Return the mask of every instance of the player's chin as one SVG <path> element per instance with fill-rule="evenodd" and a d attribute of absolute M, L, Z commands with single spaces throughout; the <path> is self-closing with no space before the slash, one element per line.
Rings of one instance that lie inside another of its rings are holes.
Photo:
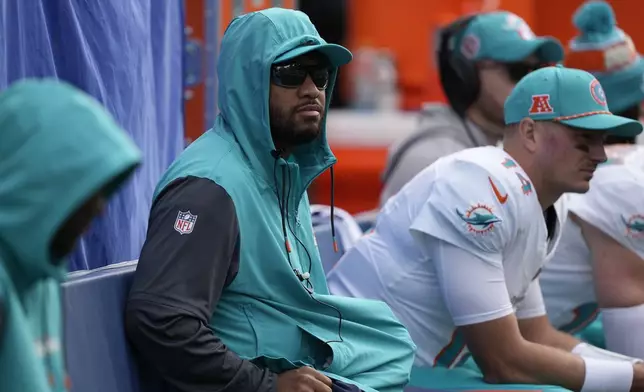
<path fill-rule="evenodd" d="M 567 184 L 567 188 L 566 192 L 575 193 L 587 193 L 590 188 L 590 179 L 592 178 L 592 174 L 589 178 L 580 179 L 575 181 L 571 181 L 571 182 Z"/>

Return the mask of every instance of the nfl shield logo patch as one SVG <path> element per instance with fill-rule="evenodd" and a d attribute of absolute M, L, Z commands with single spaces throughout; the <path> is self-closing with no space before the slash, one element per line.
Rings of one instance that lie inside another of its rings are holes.
<path fill-rule="evenodd" d="M 193 215 L 190 211 L 185 212 L 179 211 L 174 225 L 174 229 L 182 235 L 189 234 L 193 231 L 195 223 L 197 219 L 197 215 Z"/>

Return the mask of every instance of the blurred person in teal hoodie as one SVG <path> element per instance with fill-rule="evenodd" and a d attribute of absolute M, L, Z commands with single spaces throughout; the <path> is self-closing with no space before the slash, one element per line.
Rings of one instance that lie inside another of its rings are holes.
<path fill-rule="evenodd" d="M 106 201 L 132 173 L 141 160 L 140 152 L 102 106 L 88 95 L 67 84 L 53 80 L 29 80 L 16 83 L 0 94 L 0 391 L 59 392 L 68 391 L 69 385 L 65 370 L 62 335 L 62 315 L 59 285 L 66 273 L 66 259 L 76 242 L 95 216 L 101 212 Z"/>
<path fill-rule="evenodd" d="M 222 40 L 218 66 L 220 112 L 213 127 L 191 144 L 171 166 L 157 186 L 150 216 L 147 238 L 139 260 L 126 310 L 126 331 L 142 360 L 164 379 L 169 391 L 255 392 L 328 391 L 400 392 L 409 379 L 415 348 L 407 331 L 383 302 L 330 295 L 313 233 L 307 189 L 313 180 L 336 163 L 326 138 L 326 115 L 338 68 L 353 58 L 345 47 L 326 43 L 303 12 L 273 8 L 236 17 L 229 25 Z"/>
<path fill-rule="evenodd" d="M 617 115 L 639 121 L 642 114 L 641 104 L 644 99 L 644 60 L 637 50 L 630 36 L 617 26 L 617 22 L 614 12 L 609 3 L 599 0 L 592 0 L 584 3 L 576 11 L 573 16 L 573 23 L 580 33 L 569 42 L 565 63 L 566 67 L 581 69 L 593 74 L 603 86 L 610 111 Z M 635 144 L 636 137 L 625 137 L 608 136 L 606 144 Z"/>

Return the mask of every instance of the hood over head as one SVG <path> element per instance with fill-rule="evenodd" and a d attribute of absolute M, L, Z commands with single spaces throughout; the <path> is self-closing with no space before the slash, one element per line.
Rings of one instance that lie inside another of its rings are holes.
<path fill-rule="evenodd" d="M 229 25 L 222 40 L 218 66 L 219 89 L 218 94 L 220 111 L 216 127 L 233 133 L 255 172 L 269 182 L 273 182 L 275 158 L 271 153 L 275 148 L 271 135 L 269 112 L 270 73 L 272 65 L 312 51 L 318 51 L 326 55 L 331 64 L 332 72 L 326 94 L 326 109 L 327 113 L 339 66 L 348 63 L 352 57 L 351 53 L 341 46 L 327 43 L 319 34 L 305 13 L 276 7 L 236 17 Z M 326 140 L 326 115 L 321 124 L 321 134 L 317 139 L 294 150 L 292 158 L 300 167 L 300 187 L 305 188 L 317 176 L 336 161 Z M 280 164 L 285 164 L 284 160 L 280 159 Z"/>
<path fill-rule="evenodd" d="M 0 198 L 0 259 L 18 288 L 46 277 L 61 278 L 65 268 L 52 260 L 51 243 L 62 224 L 89 199 L 101 191 L 107 196 L 116 190 L 140 163 L 141 155 L 137 147 L 102 106 L 90 96 L 70 85 L 55 80 L 43 79 L 22 81 L 12 85 L 0 95 Z"/>

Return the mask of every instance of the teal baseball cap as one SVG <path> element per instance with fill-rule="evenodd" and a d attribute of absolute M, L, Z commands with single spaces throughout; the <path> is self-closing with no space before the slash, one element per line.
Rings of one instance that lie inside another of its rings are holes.
<path fill-rule="evenodd" d="M 532 72 L 519 81 L 506 100 L 504 106 L 504 115 L 506 125 L 518 123 L 524 118 L 529 117 L 534 120 L 558 122 L 578 129 L 604 131 L 613 135 L 624 137 L 631 137 L 639 135 L 643 128 L 641 122 L 614 115 L 609 111 L 605 93 L 599 81 L 591 74 L 585 71 L 559 65 L 542 68 Z"/>
<path fill-rule="evenodd" d="M 302 55 L 315 51 L 319 52 L 325 56 L 326 56 L 331 66 L 336 67 L 348 64 L 352 59 L 352 53 L 344 47 L 340 45 L 320 42 L 322 38 L 317 41 L 312 41 L 314 40 L 304 42 L 302 46 L 299 46 L 279 56 L 275 59 L 274 63 L 282 63 L 296 58 Z"/>
<path fill-rule="evenodd" d="M 541 63 L 552 64 L 560 62 L 564 59 L 564 48 L 556 38 L 550 37 L 537 37 L 528 24 L 521 17 L 506 11 L 496 11 L 476 15 L 469 24 L 455 44 L 465 58 L 473 61 L 486 59 L 504 63 L 520 62 L 532 55 L 536 56 Z"/>
<path fill-rule="evenodd" d="M 275 58 L 274 63 L 281 63 L 289 61 L 308 53 L 316 51 L 322 54 L 328 59 L 331 66 L 336 67 L 348 64 L 353 58 L 352 53 L 346 48 L 340 45 L 328 43 L 321 37 L 308 16 L 300 11 L 275 7 L 266 9 L 256 12 L 268 18 L 281 36 L 288 37 L 295 43 L 294 47 L 280 54 Z"/>

